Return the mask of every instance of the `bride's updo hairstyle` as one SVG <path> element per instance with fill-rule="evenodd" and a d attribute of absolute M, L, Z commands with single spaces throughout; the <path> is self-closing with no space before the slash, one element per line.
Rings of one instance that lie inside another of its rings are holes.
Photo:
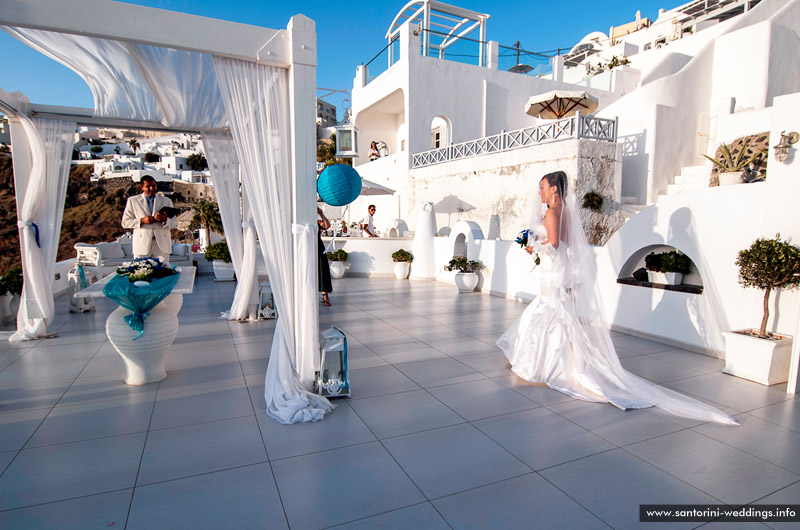
<path fill-rule="evenodd" d="M 548 184 L 556 187 L 560 198 L 563 199 L 567 190 L 567 177 L 564 171 L 555 171 L 547 174 L 543 176 L 541 180 L 547 180 Z"/>

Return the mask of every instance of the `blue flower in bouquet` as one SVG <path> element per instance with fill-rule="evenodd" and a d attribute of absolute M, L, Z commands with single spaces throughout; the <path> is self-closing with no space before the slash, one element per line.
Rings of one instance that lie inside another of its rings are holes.
<path fill-rule="evenodd" d="M 141 281 L 150 281 L 154 279 L 158 279 L 177 274 L 176 267 L 163 263 L 159 258 L 147 257 L 137 258 L 130 262 L 123 263 L 122 267 L 116 268 L 116 273 L 121 276 L 127 277 L 130 282 Z"/>
<path fill-rule="evenodd" d="M 529 230 L 525 229 L 521 231 L 520 231 L 515 241 L 523 248 L 528 246 L 528 242 Z"/>

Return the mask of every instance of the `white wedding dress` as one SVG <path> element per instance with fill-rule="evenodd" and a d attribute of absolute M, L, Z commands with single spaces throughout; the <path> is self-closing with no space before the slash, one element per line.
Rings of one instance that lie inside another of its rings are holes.
<path fill-rule="evenodd" d="M 577 234 L 578 222 L 567 239 L 579 242 L 571 248 L 564 240 L 557 247 L 533 243 L 540 257 L 540 272 L 541 294 L 528 305 L 521 315 L 496 342 L 511 363 L 513 372 L 523 379 L 536 383 L 546 383 L 549 387 L 581 400 L 593 402 L 608 402 L 624 410 L 657 406 L 675 415 L 701 420 L 737 425 L 737 421 L 714 407 L 652 383 L 627 371 L 622 367 L 610 338 L 594 288 L 593 267 L 579 247 L 581 238 L 586 241 L 581 228 Z M 547 234 L 543 224 L 532 228 L 538 242 L 546 240 Z M 572 209 L 565 205 L 565 213 L 575 212 L 573 203 Z"/>

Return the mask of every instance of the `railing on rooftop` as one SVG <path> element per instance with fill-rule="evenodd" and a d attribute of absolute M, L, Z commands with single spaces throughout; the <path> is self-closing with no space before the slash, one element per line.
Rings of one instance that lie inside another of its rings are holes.
<path fill-rule="evenodd" d="M 433 42 L 428 49 L 428 57 L 475 65 L 484 67 L 488 66 L 489 47 L 488 42 L 464 36 L 454 35 L 430 29 L 421 29 L 422 33 L 442 42 Z M 561 53 L 561 49 L 541 52 L 533 52 L 520 48 L 518 44 L 514 46 L 498 45 L 498 53 L 496 69 L 532 76 L 548 76 L 552 74 L 552 58 Z M 366 69 L 366 85 L 371 82 L 397 62 L 400 55 L 400 41 L 399 34 L 395 34 L 387 45 L 363 65 Z M 521 63 L 531 69 L 516 68 Z M 425 56 L 424 46 L 418 52 Z"/>
<path fill-rule="evenodd" d="M 588 139 L 611 142 L 616 142 L 618 120 L 599 118 L 577 114 L 572 117 L 552 121 L 545 124 L 519 130 L 504 132 L 499 134 L 418 153 L 412 155 L 411 168 L 418 168 L 486 154 L 498 153 L 535 145 L 570 139 Z"/>

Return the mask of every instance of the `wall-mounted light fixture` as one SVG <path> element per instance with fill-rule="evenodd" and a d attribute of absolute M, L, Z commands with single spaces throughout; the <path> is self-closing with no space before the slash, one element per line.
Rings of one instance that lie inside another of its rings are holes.
<path fill-rule="evenodd" d="M 785 135 L 785 131 L 781 131 L 781 140 L 777 145 L 773 146 L 775 157 L 779 162 L 784 162 L 788 157 L 793 144 L 800 140 L 800 135 L 796 132 L 791 132 Z"/>

